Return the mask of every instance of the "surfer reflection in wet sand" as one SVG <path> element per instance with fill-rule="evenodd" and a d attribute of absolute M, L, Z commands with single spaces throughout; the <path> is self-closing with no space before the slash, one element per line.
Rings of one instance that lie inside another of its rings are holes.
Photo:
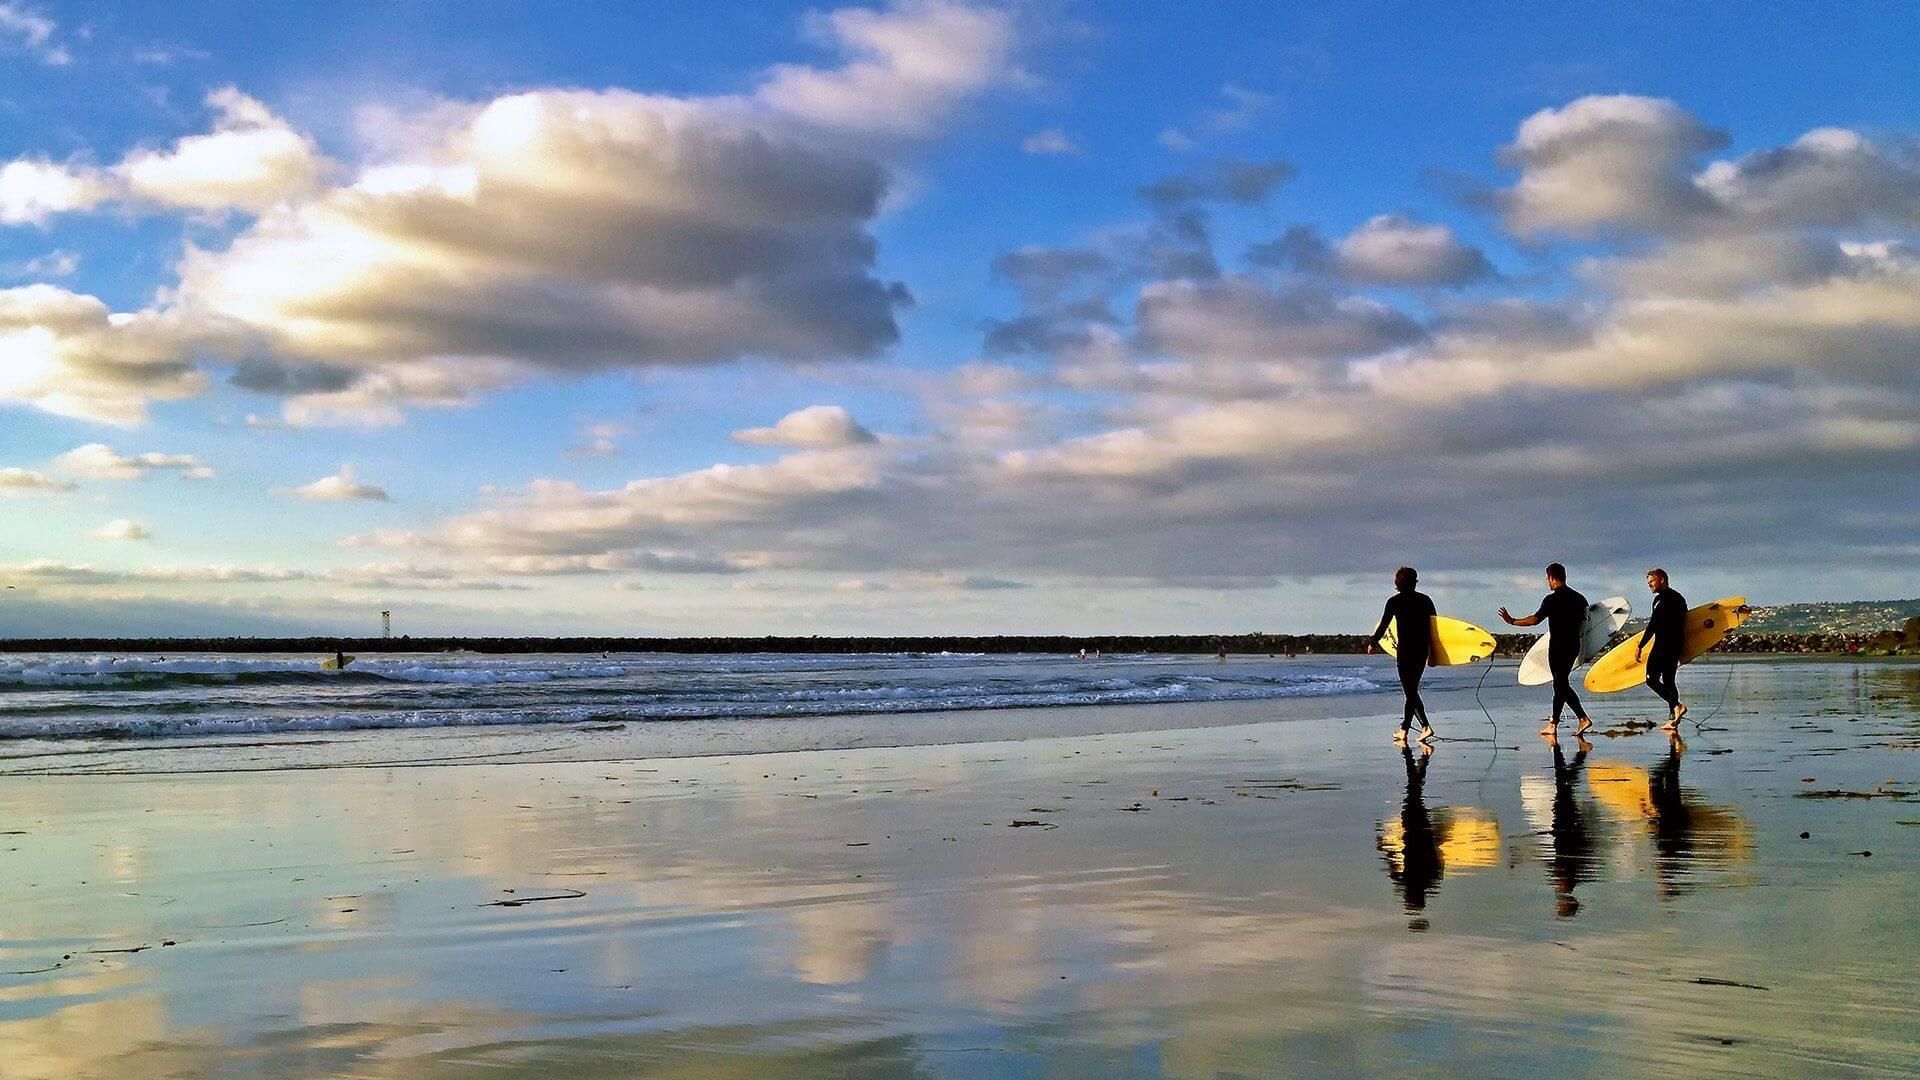
<path fill-rule="evenodd" d="M 1682 657 L 1688 612 L 1686 599 L 1670 587 L 1667 572 L 1660 568 L 1647 570 L 1646 581 L 1655 598 L 1646 628 L 1640 637 L 1635 656 L 1636 662 L 1646 653 L 1646 683 L 1669 707 L 1669 717 L 1662 730 L 1676 731 L 1688 708 L 1679 701 L 1675 678 Z"/>
<path fill-rule="evenodd" d="M 1686 746 L 1676 731 L 1671 734 L 1668 758 L 1649 772 L 1648 797 L 1652 811 L 1650 823 L 1655 849 L 1655 876 L 1662 899 L 1679 895 L 1685 891 L 1685 879 L 1695 860 L 1693 809 L 1682 796 L 1679 774 L 1680 765 Z"/>
<path fill-rule="evenodd" d="M 1566 585 L 1566 569 L 1560 562 L 1553 562 L 1544 569 L 1549 591 L 1534 614 L 1523 618 L 1514 618 L 1504 606 L 1497 613 L 1509 625 L 1524 627 L 1533 626 L 1545 621 L 1548 625 L 1549 641 L 1549 664 L 1554 692 L 1551 718 L 1542 729 L 1543 736 L 1555 734 L 1564 708 L 1569 707 L 1578 721 L 1577 735 L 1583 735 L 1593 725 L 1571 685 L 1570 676 L 1579 659 L 1588 606 L 1585 596 Z"/>
<path fill-rule="evenodd" d="M 1394 737 L 1396 743 L 1405 745 L 1413 719 L 1418 718 L 1422 728 L 1420 738 L 1424 743 L 1434 738 L 1434 731 L 1427 718 L 1418 689 L 1425 669 L 1433 663 L 1432 622 L 1437 612 L 1430 598 L 1416 590 L 1417 570 L 1403 565 L 1395 573 L 1396 594 L 1387 600 L 1379 623 L 1367 643 L 1366 650 L 1370 655 L 1393 623 L 1397 637 L 1396 658 L 1399 677 L 1405 696 L 1402 726 Z"/>
<path fill-rule="evenodd" d="M 1379 847 L 1385 854 L 1389 876 L 1402 898 L 1411 930 L 1424 931 L 1428 925 L 1423 913 L 1429 892 L 1442 876 L 1442 865 L 1438 841 L 1424 798 L 1424 782 L 1433 747 L 1423 744 L 1418 751 L 1403 743 L 1401 749 L 1406 771 L 1406 791 L 1400 814 L 1397 851 L 1391 836 L 1382 835 Z"/>
<path fill-rule="evenodd" d="M 1553 739 L 1552 745 L 1555 788 L 1550 827 L 1551 853 L 1548 859 L 1549 876 L 1555 890 L 1557 916 L 1567 918 L 1574 916 L 1580 907 L 1574 893 L 1577 885 L 1595 878 L 1594 845 L 1585 810 L 1576 797 L 1577 785 L 1592 745 L 1583 739 L 1577 740 L 1577 750 L 1571 762 L 1566 759 L 1558 739 Z"/>

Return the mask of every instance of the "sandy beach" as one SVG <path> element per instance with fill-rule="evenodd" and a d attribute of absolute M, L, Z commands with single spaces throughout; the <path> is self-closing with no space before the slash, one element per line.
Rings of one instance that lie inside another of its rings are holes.
<path fill-rule="evenodd" d="M 6 1079 L 184 1076 L 1262 1076 L 1296 1071 L 1899 1075 L 1920 1055 L 1912 972 L 1920 968 L 1920 666 L 1740 661 L 1719 713 L 1679 744 L 1625 724 L 1651 714 L 1646 694 L 1600 699 L 1591 751 L 1538 739 L 1539 695 L 1511 687 L 1485 693 L 1499 737 L 1464 689 L 1435 698 L 1443 740 L 1423 766 L 1386 740 L 1392 697 L 1012 711 L 973 716 L 827 719 L 749 747 L 746 733 L 660 748 L 643 731 L 398 733 L 254 740 L 243 771 L 211 771 L 219 755 L 185 750 L 135 768 L 10 759 L 0 801 L 0 1066 Z M 457 738 L 523 759 L 395 765 Z M 1705 717 L 1727 665 L 1714 664 L 1691 679 Z M 791 750 L 781 740 L 887 741 L 914 744 Z"/>

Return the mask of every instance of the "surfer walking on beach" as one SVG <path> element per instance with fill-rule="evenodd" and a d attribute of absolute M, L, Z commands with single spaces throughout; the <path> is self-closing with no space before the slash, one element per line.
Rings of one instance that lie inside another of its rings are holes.
<path fill-rule="evenodd" d="M 1436 610 L 1430 598 L 1416 590 L 1417 570 L 1403 565 L 1395 573 L 1396 593 L 1387 600 L 1380 622 L 1366 644 L 1370 655 L 1392 624 L 1396 626 L 1397 642 L 1396 652 L 1398 673 L 1405 697 L 1402 726 L 1395 736 L 1396 743 L 1404 744 L 1411 729 L 1412 721 L 1417 717 L 1423 730 L 1419 738 L 1424 742 L 1433 739 L 1434 733 L 1425 712 L 1419 689 L 1424 670 L 1432 661 L 1432 628 Z"/>
<path fill-rule="evenodd" d="M 1552 715 L 1540 733 L 1550 736 L 1555 734 L 1564 708 L 1569 708 L 1578 721 L 1577 735 L 1582 735 L 1593 725 L 1570 682 L 1570 676 L 1579 659 L 1588 603 L 1584 596 L 1566 584 L 1566 571 L 1563 564 L 1554 561 L 1544 569 L 1549 591 L 1534 615 L 1515 619 L 1504 606 L 1497 613 L 1509 625 L 1525 627 L 1547 622 L 1550 639 L 1548 658 L 1554 692 Z"/>
<path fill-rule="evenodd" d="M 1669 720 L 1661 729 L 1675 732 L 1688 707 L 1680 703 L 1674 678 L 1682 656 L 1688 609 L 1685 598 L 1670 587 L 1667 572 L 1657 567 L 1647 571 L 1646 580 L 1654 598 L 1647 625 L 1636 646 L 1636 662 L 1642 654 L 1646 655 L 1646 684 L 1669 706 Z"/>

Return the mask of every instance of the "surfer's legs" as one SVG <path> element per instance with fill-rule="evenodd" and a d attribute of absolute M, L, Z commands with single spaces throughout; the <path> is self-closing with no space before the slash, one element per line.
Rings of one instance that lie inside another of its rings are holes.
<path fill-rule="evenodd" d="M 1570 708 L 1574 716 L 1581 721 L 1583 731 L 1587 723 L 1587 715 L 1570 682 L 1570 676 L 1578 656 L 1550 656 L 1550 668 L 1553 679 L 1554 694 L 1552 720 L 1557 725 L 1564 708 Z"/>
<path fill-rule="evenodd" d="M 1647 675 L 1646 684 L 1667 704 L 1671 717 L 1681 709 L 1675 678 L 1678 664 L 1677 660 L 1663 657 L 1651 657 L 1647 663 Z"/>
<path fill-rule="evenodd" d="M 1420 665 L 1408 665 L 1399 667 L 1399 674 L 1405 697 L 1402 731 L 1410 729 L 1413 720 L 1417 718 L 1423 729 L 1431 730 L 1418 689 L 1425 669 Z"/>

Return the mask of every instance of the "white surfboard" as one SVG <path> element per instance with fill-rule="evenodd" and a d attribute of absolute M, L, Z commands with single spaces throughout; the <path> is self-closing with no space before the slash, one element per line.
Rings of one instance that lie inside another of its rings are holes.
<path fill-rule="evenodd" d="M 1626 624 L 1632 611 L 1628 602 L 1624 597 L 1613 597 L 1588 605 L 1586 621 L 1583 625 L 1580 655 L 1575 667 L 1589 662 L 1604 652 L 1613 634 Z M 1543 685 L 1552 681 L 1548 655 L 1551 633 L 1540 635 L 1536 643 L 1525 655 L 1519 669 L 1518 680 L 1520 685 Z"/>

